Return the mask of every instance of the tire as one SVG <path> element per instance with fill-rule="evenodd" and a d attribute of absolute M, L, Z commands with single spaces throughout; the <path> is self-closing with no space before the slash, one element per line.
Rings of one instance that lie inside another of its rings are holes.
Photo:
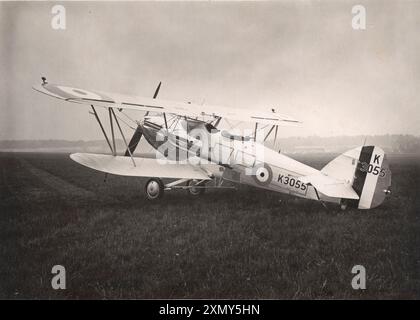
<path fill-rule="evenodd" d="M 205 191 L 204 184 L 200 184 L 200 188 L 196 188 L 192 187 L 187 189 L 187 192 L 191 195 L 195 197 L 196 197 L 203 194 Z M 195 180 L 189 180 L 187 184 L 189 186 L 195 185 L 198 182 Z"/>
<path fill-rule="evenodd" d="M 146 196 L 149 201 L 154 201 L 159 199 L 163 197 L 164 191 L 164 185 L 161 179 L 157 178 L 150 178 L 146 183 L 144 191 Z"/>

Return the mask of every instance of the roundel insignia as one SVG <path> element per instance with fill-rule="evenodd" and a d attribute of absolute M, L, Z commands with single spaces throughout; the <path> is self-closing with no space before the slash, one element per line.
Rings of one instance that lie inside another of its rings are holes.
<path fill-rule="evenodd" d="M 86 90 L 82 89 L 64 86 L 50 84 L 46 84 L 44 87 L 46 90 L 58 96 L 63 99 L 77 99 L 96 100 L 101 101 L 112 102 L 114 100 L 104 94 Z"/>
<path fill-rule="evenodd" d="M 102 98 L 100 95 L 93 92 L 81 89 L 63 86 L 56 86 L 60 89 L 69 95 L 70 95 L 76 98 L 83 98 L 97 100 L 102 100 Z"/>
<path fill-rule="evenodd" d="M 255 172 L 253 176 L 254 180 L 258 185 L 265 186 L 269 185 L 271 182 L 273 177 L 273 173 L 271 168 L 270 167 L 270 166 L 265 163 L 263 164 L 257 165 L 254 172 Z"/>
<path fill-rule="evenodd" d="M 262 183 L 266 183 L 269 178 L 269 173 L 266 167 L 261 167 L 256 170 L 256 174 L 255 175 L 258 181 Z"/>

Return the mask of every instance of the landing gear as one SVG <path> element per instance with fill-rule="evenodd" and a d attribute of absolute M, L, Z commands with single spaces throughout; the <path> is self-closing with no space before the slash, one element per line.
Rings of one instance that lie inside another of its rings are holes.
<path fill-rule="evenodd" d="M 340 204 L 340 207 L 342 211 L 345 211 L 346 210 L 348 205 L 347 201 L 343 200 L 342 200 Z"/>
<path fill-rule="evenodd" d="M 153 201 L 159 199 L 163 196 L 164 192 L 164 185 L 161 179 L 157 178 L 152 178 L 147 181 L 147 182 L 145 186 L 145 193 L 148 200 Z"/>
<path fill-rule="evenodd" d="M 187 186 L 190 188 L 187 188 L 187 192 L 191 195 L 196 197 L 204 193 L 205 191 L 205 187 L 203 183 L 199 184 L 197 180 L 190 180 L 187 182 Z"/>

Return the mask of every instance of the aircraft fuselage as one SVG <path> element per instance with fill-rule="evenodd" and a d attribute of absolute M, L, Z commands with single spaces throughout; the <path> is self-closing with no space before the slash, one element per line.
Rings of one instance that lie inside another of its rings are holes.
<path fill-rule="evenodd" d="M 298 178 L 305 176 L 320 173 L 318 170 L 277 152 L 250 138 L 231 134 L 229 132 L 207 127 L 203 123 L 190 125 L 186 120 L 181 120 L 182 122 L 174 128 L 167 130 L 161 122 L 144 121 L 142 125 L 143 133 L 146 139 L 157 151 L 158 155 L 171 160 L 186 161 L 201 166 L 207 170 L 214 167 L 207 167 L 206 164 L 210 163 L 219 165 L 218 171 L 213 169 L 211 173 L 216 176 L 220 176 L 229 181 L 253 186 L 287 194 L 294 195 L 298 197 L 339 203 L 340 199 L 328 197 L 319 192 L 311 185 L 303 182 Z"/>

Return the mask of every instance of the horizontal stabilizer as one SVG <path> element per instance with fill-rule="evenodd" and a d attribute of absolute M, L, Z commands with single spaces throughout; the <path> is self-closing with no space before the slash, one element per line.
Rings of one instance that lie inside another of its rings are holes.
<path fill-rule="evenodd" d="M 298 178 L 304 183 L 308 183 L 315 187 L 319 191 L 329 197 L 339 198 L 354 199 L 359 199 L 359 197 L 350 184 L 343 181 L 337 180 L 326 175 L 320 174 L 316 174 Z"/>
<path fill-rule="evenodd" d="M 180 164 L 173 161 L 166 161 L 166 164 L 161 164 L 154 158 L 150 158 L 132 157 L 136 165 L 134 167 L 131 157 L 106 155 L 102 154 L 78 153 L 70 154 L 70 158 L 76 162 L 92 169 L 111 174 L 126 176 L 151 177 L 182 179 L 191 179 L 210 180 L 210 177 L 201 168 L 193 166 L 189 164 Z"/>

